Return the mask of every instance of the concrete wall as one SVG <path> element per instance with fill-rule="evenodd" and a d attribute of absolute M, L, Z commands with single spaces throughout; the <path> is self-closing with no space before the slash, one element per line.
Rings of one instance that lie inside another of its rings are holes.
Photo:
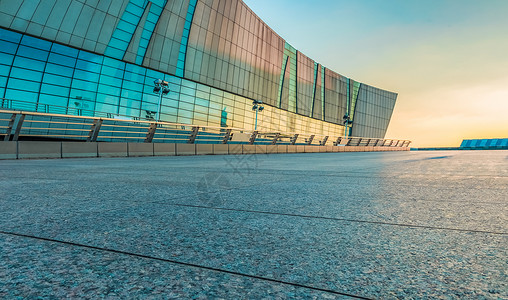
<path fill-rule="evenodd" d="M 265 154 L 293 153 L 348 152 L 400 151 L 409 151 L 410 147 L 383 147 L 361 146 L 317 146 L 287 145 L 255 145 L 227 144 L 180 144 L 158 143 L 139 143 L 101 142 L 97 143 L 79 142 L 57 142 L 35 141 L 0 141 L 0 159 L 26 159 L 57 158 L 96 157 L 119 157 L 142 156 L 163 156 L 186 155 L 216 155 Z"/>

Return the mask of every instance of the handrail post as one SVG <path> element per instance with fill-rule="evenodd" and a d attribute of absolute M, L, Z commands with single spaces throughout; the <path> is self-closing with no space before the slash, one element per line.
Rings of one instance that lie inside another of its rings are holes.
<path fill-rule="evenodd" d="M 253 131 L 250 137 L 249 141 L 249 145 L 253 145 L 255 141 L 258 134 L 258 131 Z"/>
<path fill-rule="evenodd" d="M 299 134 L 295 134 L 290 140 L 290 144 L 292 145 L 296 145 L 295 144 L 298 138 Z"/>
<path fill-rule="evenodd" d="M 102 125 L 103 121 L 102 119 L 95 119 L 92 124 L 90 128 L 89 135 L 87 139 L 87 142 L 96 142 Z"/>
<path fill-rule="evenodd" d="M 222 143 L 223 144 L 227 144 L 227 142 L 231 139 L 232 133 L 232 129 L 226 129 L 226 131 L 223 138 Z"/>
<path fill-rule="evenodd" d="M 276 145 L 277 142 L 280 136 L 280 133 L 276 133 L 275 136 L 272 141 L 272 145 Z"/>
<path fill-rule="evenodd" d="M 311 145 L 313 140 L 315 136 L 316 135 L 311 135 L 307 141 L 307 145 Z"/>
<path fill-rule="evenodd" d="M 144 141 L 146 143 L 152 143 L 157 127 L 157 123 L 151 123 L 148 129 L 148 131 L 146 137 Z"/>
<path fill-rule="evenodd" d="M 187 143 L 192 144 L 194 144 L 199 131 L 200 126 L 194 126 L 193 128 L 192 126 L 192 131 L 190 135 Z"/>

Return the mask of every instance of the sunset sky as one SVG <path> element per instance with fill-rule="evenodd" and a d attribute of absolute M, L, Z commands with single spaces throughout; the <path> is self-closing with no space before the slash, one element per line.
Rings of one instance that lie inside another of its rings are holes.
<path fill-rule="evenodd" d="M 508 0 L 354 0 L 243 0 L 252 10 L 283 38 L 304 54 L 340 74 L 370 85 L 397 92 L 399 96 L 386 137 L 413 140 L 412 147 L 458 146 L 464 138 L 508 138 Z"/>

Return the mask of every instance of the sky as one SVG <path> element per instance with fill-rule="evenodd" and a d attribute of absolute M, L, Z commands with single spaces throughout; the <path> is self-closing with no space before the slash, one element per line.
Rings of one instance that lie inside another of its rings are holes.
<path fill-rule="evenodd" d="M 247 5 L 279 35 L 304 54 L 339 74 L 370 85 L 398 93 L 397 101 L 387 133 L 386 138 L 407 139 L 413 141 L 411 147 L 432 147 L 459 146 L 462 139 L 483 138 L 508 138 L 508 0 L 293 0 L 243 0 Z"/>

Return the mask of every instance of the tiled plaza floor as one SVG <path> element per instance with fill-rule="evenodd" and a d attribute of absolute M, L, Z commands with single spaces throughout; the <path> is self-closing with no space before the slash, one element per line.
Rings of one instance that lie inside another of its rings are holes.
<path fill-rule="evenodd" d="M 198 298 L 252 299 L 289 298 L 347 299 L 352 298 L 390 299 L 403 298 L 437 298 L 508 299 L 508 151 L 451 151 L 441 152 L 335 153 L 226 156 L 113 158 L 0 161 L 0 298 Z"/>

